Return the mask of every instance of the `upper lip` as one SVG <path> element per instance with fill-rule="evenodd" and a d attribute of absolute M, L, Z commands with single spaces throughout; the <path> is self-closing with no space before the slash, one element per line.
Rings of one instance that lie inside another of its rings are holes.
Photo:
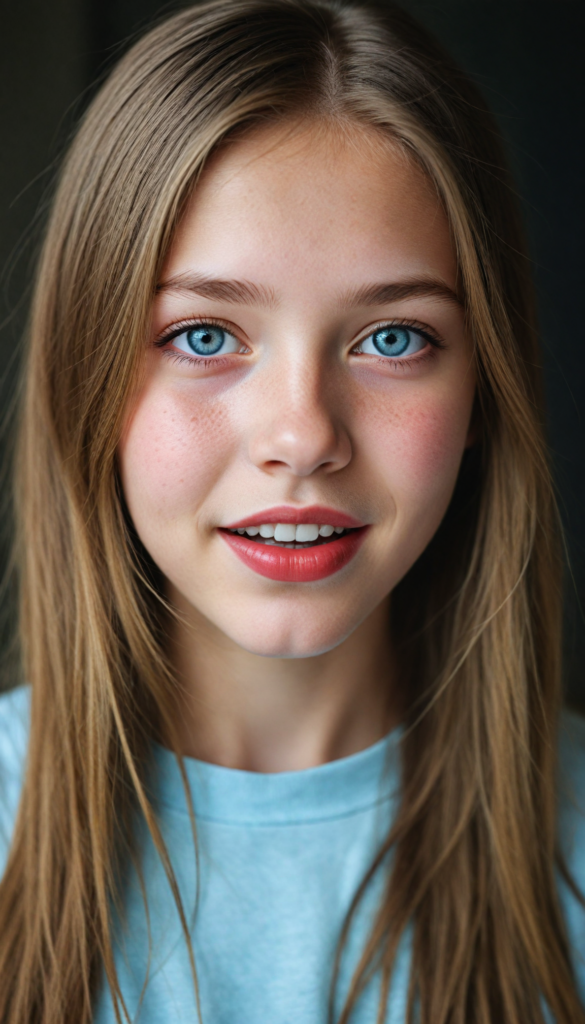
<path fill-rule="evenodd" d="M 284 506 L 278 506 L 252 514 L 223 527 L 225 529 L 240 529 L 250 526 L 275 523 L 290 524 L 305 524 L 328 525 L 347 528 L 358 528 L 366 525 L 355 517 L 343 512 L 321 505 L 313 505 L 304 507 Z"/>

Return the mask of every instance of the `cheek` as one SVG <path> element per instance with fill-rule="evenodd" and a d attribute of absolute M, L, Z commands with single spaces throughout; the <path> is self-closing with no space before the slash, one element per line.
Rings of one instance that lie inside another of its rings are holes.
<path fill-rule="evenodd" d="M 129 508 L 137 527 L 146 514 L 165 520 L 176 519 L 187 513 L 192 514 L 208 493 L 221 473 L 233 446 L 234 435 L 221 404 L 195 401 L 187 396 L 159 394 L 154 389 L 141 396 L 126 427 L 119 448 L 119 460 L 124 491 Z"/>
<path fill-rule="evenodd" d="M 371 450 L 388 481 L 400 512 L 400 507 L 439 502 L 444 510 L 452 492 L 465 446 L 473 393 L 454 397 L 453 393 L 443 394 L 439 392 L 404 398 L 390 410 L 378 408 L 371 410 L 370 436 L 372 440 Z"/>

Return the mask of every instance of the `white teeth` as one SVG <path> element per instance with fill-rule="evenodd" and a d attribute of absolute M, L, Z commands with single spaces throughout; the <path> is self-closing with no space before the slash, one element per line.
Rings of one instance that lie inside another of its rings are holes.
<path fill-rule="evenodd" d="M 279 542 L 295 542 L 297 527 L 293 524 L 282 524 L 278 523 L 274 530 L 274 539 Z"/>
<path fill-rule="evenodd" d="M 295 543 L 312 543 L 320 538 L 330 538 L 334 533 L 338 535 L 344 532 L 345 527 L 334 527 L 328 524 L 321 525 L 313 524 L 280 524 L 262 524 L 258 526 L 249 526 L 245 528 L 237 528 L 233 531 L 241 535 L 245 534 L 251 537 L 259 536 L 265 540 L 289 546 Z"/>
<path fill-rule="evenodd" d="M 319 527 L 314 524 L 300 524 L 296 526 L 296 536 L 295 538 L 297 542 L 311 542 L 317 540 L 319 533 Z"/>

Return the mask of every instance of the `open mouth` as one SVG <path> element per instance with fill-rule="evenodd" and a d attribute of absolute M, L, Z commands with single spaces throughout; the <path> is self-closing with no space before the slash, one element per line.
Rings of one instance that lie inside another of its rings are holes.
<path fill-rule="evenodd" d="M 369 526 L 348 527 L 329 524 L 289 523 L 252 524 L 244 527 L 220 528 L 219 532 L 237 557 L 249 568 L 260 575 L 281 582 L 316 582 L 336 573 L 351 561 L 359 549 Z"/>
<path fill-rule="evenodd" d="M 246 537 L 259 544 L 295 550 L 302 550 L 328 544 L 349 533 L 353 529 L 342 527 L 334 527 L 328 524 L 265 524 L 235 529 L 228 529 L 224 532 Z"/>

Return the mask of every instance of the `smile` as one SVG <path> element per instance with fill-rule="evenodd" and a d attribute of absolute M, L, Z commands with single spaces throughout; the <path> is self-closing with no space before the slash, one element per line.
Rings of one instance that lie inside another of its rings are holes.
<path fill-rule="evenodd" d="M 280 582 L 313 582 L 324 579 L 346 567 L 357 553 L 369 528 L 351 516 L 319 506 L 303 509 L 282 507 L 219 529 L 218 533 L 227 543 L 235 555 L 249 568 L 261 576 Z"/>
<path fill-rule="evenodd" d="M 339 526 L 310 524 L 276 523 L 259 524 L 229 531 L 240 535 L 244 535 L 255 539 L 256 543 L 285 547 L 289 549 L 303 549 L 330 542 L 346 532 L 346 528 Z"/>

